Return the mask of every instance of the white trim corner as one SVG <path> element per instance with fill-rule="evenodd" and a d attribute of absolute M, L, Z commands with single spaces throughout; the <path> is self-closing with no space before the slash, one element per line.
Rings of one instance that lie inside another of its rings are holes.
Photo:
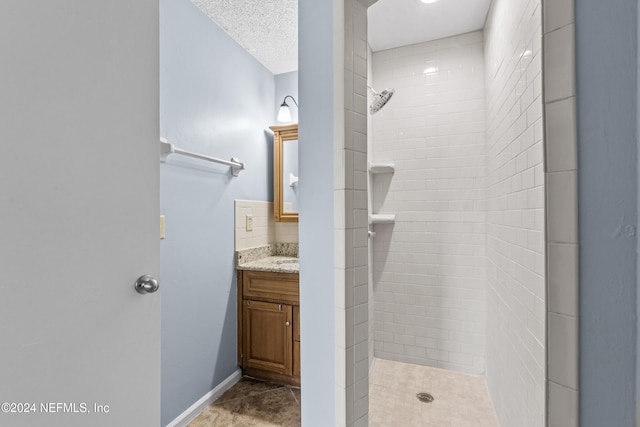
<path fill-rule="evenodd" d="M 239 368 L 213 389 L 206 394 L 166 426 L 169 427 L 186 427 L 194 419 L 208 406 L 240 380 L 242 376 L 242 370 Z"/>

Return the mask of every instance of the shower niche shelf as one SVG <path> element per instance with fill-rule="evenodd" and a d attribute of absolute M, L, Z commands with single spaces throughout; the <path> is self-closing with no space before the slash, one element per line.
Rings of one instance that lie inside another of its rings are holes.
<path fill-rule="evenodd" d="M 369 223 L 372 224 L 391 224 L 395 223 L 396 215 L 397 214 L 383 214 L 377 213 L 379 214 L 371 214 L 369 217 Z"/>
<path fill-rule="evenodd" d="M 372 174 L 383 174 L 387 173 L 389 174 L 393 174 L 395 170 L 395 164 L 393 163 L 370 163 L 369 166 L 369 172 Z"/>
<path fill-rule="evenodd" d="M 368 169 L 370 176 L 370 185 L 373 186 L 375 181 L 372 176 L 385 174 L 390 175 L 395 173 L 395 163 L 383 163 L 369 162 Z M 390 213 L 370 213 L 369 218 L 369 225 L 382 224 L 394 224 L 396 219 L 396 214 Z M 390 179 L 392 177 L 388 176 L 382 180 Z M 374 233 L 370 231 L 370 237 L 373 237 Z"/>

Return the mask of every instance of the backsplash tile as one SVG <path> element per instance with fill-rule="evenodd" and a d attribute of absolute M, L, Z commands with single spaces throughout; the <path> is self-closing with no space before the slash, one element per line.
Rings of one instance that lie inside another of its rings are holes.
<path fill-rule="evenodd" d="M 236 251 L 247 248 L 251 248 L 272 243 L 298 243 L 298 222 L 274 222 L 274 215 L 273 202 L 240 200 L 235 200 L 235 245 Z M 253 231 L 246 231 L 246 215 L 253 215 Z"/>
<path fill-rule="evenodd" d="M 299 239 L 298 234 L 298 222 L 275 222 L 275 241 L 282 243 L 298 243 Z"/>
<path fill-rule="evenodd" d="M 273 202 L 257 201 L 235 200 L 235 248 L 237 250 L 264 245 L 275 242 L 275 223 L 273 220 Z M 246 231 L 246 215 L 253 215 L 253 231 Z"/>

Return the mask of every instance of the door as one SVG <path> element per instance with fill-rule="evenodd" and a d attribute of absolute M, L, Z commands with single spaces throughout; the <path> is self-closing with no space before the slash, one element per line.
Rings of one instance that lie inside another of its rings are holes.
<path fill-rule="evenodd" d="M 292 375 L 293 366 L 292 359 L 292 306 L 283 304 L 249 300 L 245 300 L 243 313 L 244 355 L 244 366 L 248 368 L 254 368 L 286 375 Z"/>
<path fill-rule="evenodd" d="M 159 426 L 160 292 L 141 295 L 134 290 L 133 283 L 141 274 L 159 275 L 159 240 L 158 5 L 156 0 L 94 2 L 83 0 L 1 0 L 0 11 L 0 404 L 0 426 Z"/>

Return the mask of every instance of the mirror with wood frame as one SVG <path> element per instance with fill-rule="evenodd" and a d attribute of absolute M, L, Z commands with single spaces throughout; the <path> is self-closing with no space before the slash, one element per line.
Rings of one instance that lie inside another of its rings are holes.
<path fill-rule="evenodd" d="M 270 128 L 274 133 L 274 218 L 276 222 L 298 222 L 298 123 L 293 124 L 272 126 Z"/>

